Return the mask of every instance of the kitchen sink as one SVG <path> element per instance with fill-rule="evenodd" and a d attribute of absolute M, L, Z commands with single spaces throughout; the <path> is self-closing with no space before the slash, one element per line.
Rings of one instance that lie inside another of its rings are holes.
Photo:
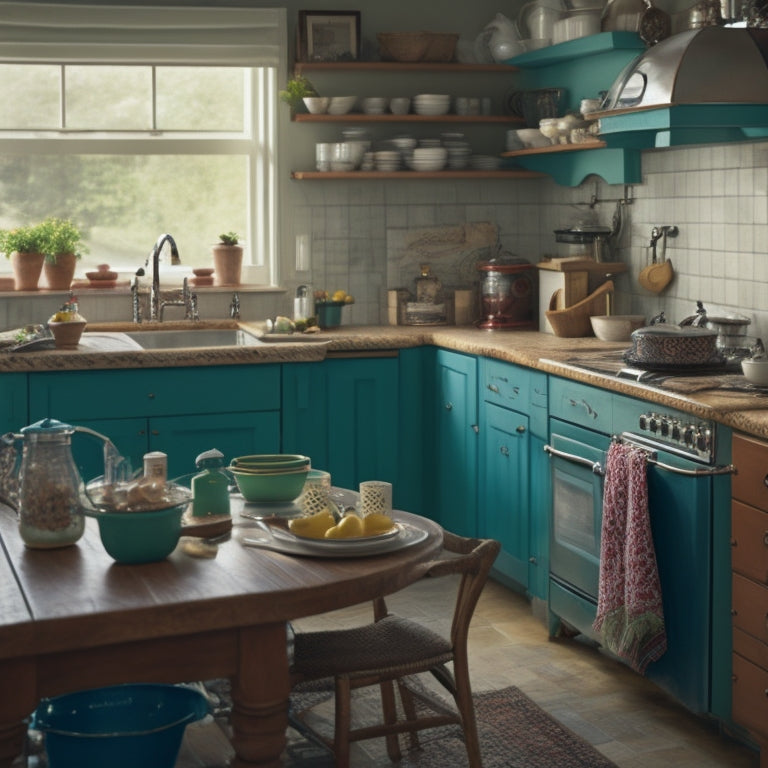
<path fill-rule="evenodd" d="M 129 332 L 125 334 L 138 344 L 144 349 L 174 349 L 212 347 L 257 346 L 262 344 L 259 338 L 241 329 L 210 329 L 192 330 L 183 329 L 179 330 L 160 330 Z"/>

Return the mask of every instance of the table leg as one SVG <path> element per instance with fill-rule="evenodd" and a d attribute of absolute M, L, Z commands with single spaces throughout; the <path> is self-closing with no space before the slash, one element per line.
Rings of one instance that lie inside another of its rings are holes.
<path fill-rule="evenodd" d="M 251 768 L 255 766 L 281 766 L 280 756 L 285 748 L 290 681 L 286 629 L 285 623 L 279 623 L 244 628 L 239 631 L 238 672 L 232 682 L 233 707 L 231 717 L 233 732 L 232 742 L 235 753 L 231 768 Z"/>
<path fill-rule="evenodd" d="M 14 760 L 23 753 L 26 730 L 25 718 L 29 716 L 37 704 L 35 685 L 36 680 L 34 662 L 17 659 L 13 661 L 0 662 L 0 768 L 10 768 Z"/>

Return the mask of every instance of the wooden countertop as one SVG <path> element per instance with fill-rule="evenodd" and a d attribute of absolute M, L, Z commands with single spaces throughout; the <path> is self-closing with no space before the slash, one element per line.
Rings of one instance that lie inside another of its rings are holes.
<path fill-rule="evenodd" d="M 718 421 L 739 431 L 768 439 L 768 394 L 757 392 L 735 392 L 713 388 L 686 394 L 656 389 L 643 384 L 586 371 L 565 363 L 584 353 L 627 349 L 627 342 L 612 343 L 601 341 L 593 337 L 567 339 L 531 330 L 488 331 L 469 326 L 347 326 L 331 331 L 322 331 L 305 342 L 270 343 L 254 347 L 228 347 L 167 350 L 131 350 L 108 352 L 83 352 L 76 350 L 50 350 L 14 353 L 0 352 L 0 372 L 129 368 L 145 368 L 319 361 L 324 359 L 380 351 L 431 345 L 469 354 L 493 358 L 562 376 Z M 263 333 L 263 323 L 223 321 L 201 321 L 200 328 L 242 328 L 258 334 Z M 88 331 L 117 332 L 138 329 L 131 323 L 89 323 Z M 160 324 L 144 324 L 142 328 L 170 330 L 190 327 L 188 322 L 167 322 Z"/>

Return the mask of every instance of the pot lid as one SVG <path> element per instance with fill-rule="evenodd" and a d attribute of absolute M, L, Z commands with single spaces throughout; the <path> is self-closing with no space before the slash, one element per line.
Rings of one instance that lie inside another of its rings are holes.
<path fill-rule="evenodd" d="M 706 317 L 706 321 L 714 324 L 730 326 L 745 326 L 750 324 L 751 322 L 750 318 L 740 315 L 734 314 L 721 317 L 715 317 L 708 315 Z"/>
<path fill-rule="evenodd" d="M 712 329 L 690 326 L 682 327 L 678 325 L 662 324 L 658 324 L 637 329 L 631 333 L 632 338 L 652 336 L 665 337 L 715 337 L 718 335 L 716 331 Z"/>
<path fill-rule="evenodd" d="M 683 104 L 730 103 L 765 104 L 768 100 L 768 29 L 708 26 L 675 34 L 651 47 L 624 68 L 608 92 L 602 107 L 604 111 L 666 107 Z"/>
<path fill-rule="evenodd" d="M 609 227 L 593 225 L 586 225 L 584 226 L 577 226 L 567 229 L 559 229 L 554 231 L 556 238 L 556 242 L 575 244 L 580 244 L 591 243 L 596 239 L 610 236 L 613 230 Z"/>
<path fill-rule="evenodd" d="M 73 432 L 75 427 L 52 418 L 45 418 L 25 427 L 20 430 L 22 434 L 36 433 L 37 434 L 45 434 Z"/>

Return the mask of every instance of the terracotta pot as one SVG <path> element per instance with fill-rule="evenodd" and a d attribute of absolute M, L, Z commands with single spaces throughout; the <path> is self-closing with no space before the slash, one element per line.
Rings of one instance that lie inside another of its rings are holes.
<path fill-rule="evenodd" d="M 55 290 L 69 290 L 74 277 L 77 262 L 77 258 L 75 254 L 57 254 L 55 263 L 45 259 L 43 266 L 43 270 L 48 288 Z"/>
<path fill-rule="evenodd" d="M 214 280 L 216 285 L 240 285 L 241 273 L 243 255 L 243 247 L 239 245 L 229 245 L 219 244 L 212 247 L 214 266 Z"/>
<path fill-rule="evenodd" d="M 15 251 L 11 253 L 10 259 L 14 274 L 14 280 L 15 290 L 20 291 L 33 291 L 38 290 L 38 283 L 42 271 L 44 259 L 44 254 L 20 253 Z"/>

